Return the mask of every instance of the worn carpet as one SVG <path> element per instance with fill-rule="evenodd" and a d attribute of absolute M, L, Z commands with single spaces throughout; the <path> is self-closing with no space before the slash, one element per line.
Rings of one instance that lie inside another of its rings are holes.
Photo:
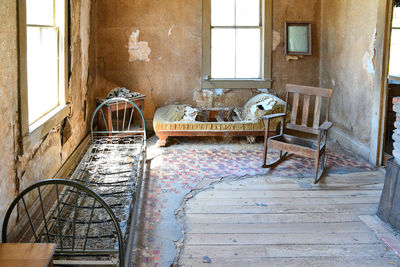
<path fill-rule="evenodd" d="M 262 144 L 223 144 L 181 143 L 165 148 L 158 148 L 154 145 L 150 145 L 148 155 L 150 166 L 150 175 L 145 183 L 141 221 L 138 232 L 138 242 L 134 259 L 136 266 L 170 266 L 173 262 L 176 255 L 175 242 L 179 240 L 182 236 L 181 228 L 175 217 L 175 211 L 180 205 L 183 198 L 205 178 L 219 180 L 224 177 L 229 178 L 264 175 L 273 176 L 291 177 L 298 180 L 300 186 L 312 186 L 301 182 L 301 178 L 313 176 L 314 166 L 314 161 L 303 157 L 293 156 L 273 169 L 261 169 L 263 148 Z M 328 157 L 327 166 L 328 173 L 335 173 L 342 174 L 352 172 L 372 171 L 374 168 L 369 163 L 337 145 L 331 145 L 327 152 Z"/>

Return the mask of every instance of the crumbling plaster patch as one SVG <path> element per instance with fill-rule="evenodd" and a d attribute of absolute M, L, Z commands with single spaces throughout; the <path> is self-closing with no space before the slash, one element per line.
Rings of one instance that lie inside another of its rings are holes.
<path fill-rule="evenodd" d="M 34 183 L 44 179 L 53 178 L 49 175 L 54 175 L 62 163 L 62 159 L 60 151 L 62 150 L 59 128 L 57 129 L 52 130 L 39 144 L 37 144 L 34 148 L 29 150 L 20 157 L 18 163 L 18 170 L 20 182 L 21 189 L 23 189 Z"/>
<path fill-rule="evenodd" d="M 194 96 L 193 98 L 196 103 L 197 107 L 201 107 L 199 108 L 206 107 L 213 107 L 213 103 L 214 93 L 212 89 L 198 89 L 194 91 Z"/>
<path fill-rule="evenodd" d="M 286 55 L 286 61 L 292 61 L 290 60 L 295 61 L 296 61 L 302 58 L 303 58 L 303 56 L 293 55 Z"/>
<path fill-rule="evenodd" d="M 275 51 L 278 46 L 281 42 L 281 34 L 277 31 L 273 30 L 273 51 Z"/>
<path fill-rule="evenodd" d="M 144 41 L 138 41 L 140 33 L 140 32 L 141 31 L 137 30 L 133 32 L 132 33 L 129 38 L 129 45 L 128 49 L 129 55 L 129 62 L 140 61 L 150 62 L 149 56 L 151 52 L 148 42 Z"/>
<path fill-rule="evenodd" d="M 362 60 L 363 65 L 363 69 L 367 71 L 370 75 L 373 80 L 373 76 L 375 73 L 375 65 L 376 45 L 376 30 L 375 28 L 369 48 L 369 50 L 364 53 Z"/>
<path fill-rule="evenodd" d="M 224 93 L 224 89 L 215 89 L 215 95 L 218 96 L 222 96 Z"/>

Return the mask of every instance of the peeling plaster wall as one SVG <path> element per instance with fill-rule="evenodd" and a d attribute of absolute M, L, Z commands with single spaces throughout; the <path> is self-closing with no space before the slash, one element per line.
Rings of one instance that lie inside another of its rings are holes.
<path fill-rule="evenodd" d="M 321 65 L 320 86 L 334 89 L 332 100 L 330 117 L 341 134 L 355 140 L 361 142 L 365 147 L 369 146 L 371 130 L 371 116 L 372 94 L 374 85 L 376 28 L 377 20 L 378 0 L 367 1 L 363 0 L 354 0 L 350 1 L 340 0 L 335 1 L 323 0 L 322 5 Z"/>
<path fill-rule="evenodd" d="M 202 46 L 202 0 L 172 0 L 168 1 L 152 0 L 108 0 L 106 1 L 96 1 L 94 6 L 96 19 L 94 27 L 96 31 L 93 40 L 96 46 L 96 78 L 95 92 L 96 96 L 104 96 L 111 89 L 110 85 L 122 86 L 138 91 L 147 95 L 145 106 L 145 119 L 152 119 L 155 109 L 163 105 L 179 103 L 187 103 L 199 107 L 244 105 L 246 100 L 260 92 L 256 89 L 201 90 Z M 273 0 L 273 11 L 274 49 L 272 61 L 272 66 L 274 83 L 271 91 L 283 97 L 286 82 L 319 86 L 319 54 L 320 16 L 320 0 L 304 0 L 300 2 L 295 0 Z M 297 60 L 287 62 L 284 51 L 284 21 L 308 21 L 313 23 L 313 55 L 304 57 Z"/>
<path fill-rule="evenodd" d="M 47 178 L 52 178 L 68 157 L 88 133 L 88 117 L 94 105 L 93 95 L 88 90 L 93 82 L 93 78 L 90 74 L 89 64 L 91 60 L 89 56 L 90 24 L 90 13 L 91 1 L 86 1 L 71 0 L 71 49 L 72 71 L 68 91 L 68 100 L 71 104 L 72 110 L 71 116 L 66 123 L 59 125 L 29 150 L 22 153 L 23 149 L 20 145 L 18 110 L 18 75 L 17 24 L 17 9 L 15 0 L 0 0 L 0 56 L 1 60 L 0 71 L 0 161 L 2 165 L 0 169 L 0 228 L 1 228 L 6 210 L 16 195 L 28 186 L 40 180 Z M 62 136 L 63 125 L 69 125 L 71 130 L 69 136 Z"/>
<path fill-rule="evenodd" d="M 16 48 L 17 46 L 16 1 L 4 0 L 0 0 L 0 58 L 1 60 L 0 69 L 0 149 L 1 153 L 0 158 L 1 165 L 0 172 L 0 227 L 1 227 L 7 207 L 14 198 L 16 190 L 16 152 L 15 147 L 18 122 L 18 107 L 17 103 L 18 95 L 17 88 L 18 82 L 17 52 Z"/>

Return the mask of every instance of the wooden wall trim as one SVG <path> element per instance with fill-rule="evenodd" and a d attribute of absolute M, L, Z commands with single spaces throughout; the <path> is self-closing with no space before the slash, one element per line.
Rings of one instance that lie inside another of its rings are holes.
<path fill-rule="evenodd" d="M 378 10 L 376 32 L 377 32 L 376 43 L 376 53 L 374 85 L 372 98 L 373 100 L 371 115 L 371 132 L 370 145 L 369 162 L 374 165 L 381 165 L 383 157 L 383 147 L 386 118 L 387 100 L 388 95 L 387 92 L 387 81 L 390 46 L 391 25 L 392 21 L 393 0 L 386 0 L 384 1 L 378 1 Z"/>

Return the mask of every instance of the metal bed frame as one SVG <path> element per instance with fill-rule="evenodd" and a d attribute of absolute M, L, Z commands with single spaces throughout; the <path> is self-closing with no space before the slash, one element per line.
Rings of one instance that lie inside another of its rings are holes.
<path fill-rule="evenodd" d="M 91 122 L 90 145 L 72 174 L 69 180 L 56 179 L 39 182 L 27 188 L 15 199 L 8 210 L 4 221 L 2 235 L 3 242 L 8 242 L 8 232 L 7 228 L 14 209 L 18 210 L 17 214 L 25 212 L 18 221 L 26 225 L 16 238 L 18 242 L 36 242 L 57 243 L 56 258 L 61 264 L 91 264 L 129 266 L 131 261 L 130 257 L 133 250 L 134 238 L 146 156 L 146 136 L 144 116 L 140 109 L 132 102 L 123 98 L 114 98 L 105 101 L 97 107 L 92 116 Z M 134 126 L 135 109 L 138 111 L 140 123 L 139 128 Z M 103 129 L 95 128 L 97 116 L 103 124 Z M 123 104 L 123 110 L 118 108 Z"/>

